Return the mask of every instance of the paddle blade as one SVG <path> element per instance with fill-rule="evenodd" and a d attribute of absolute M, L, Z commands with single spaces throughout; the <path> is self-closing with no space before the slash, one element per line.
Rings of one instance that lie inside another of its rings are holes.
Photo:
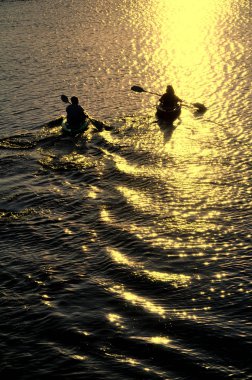
<path fill-rule="evenodd" d="M 101 121 L 94 119 L 89 117 L 89 118 L 94 126 L 96 127 L 99 132 L 103 131 L 104 128 L 106 130 L 109 131 L 113 129 L 111 126 L 107 125 Z"/>
<path fill-rule="evenodd" d="M 90 118 L 90 119 L 92 123 L 97 129 L 98 131 L 102 131 L 104 127 L 103 123 L 97 120 L 93 119 Z"/>
<path fill-rule="evenodd" d="M 65 95 L 61 95 L 61 100 L 65 103 L 69 103 L 69 100 L 67 96 Z"/>
<path fill-rule="evenodd" d="M 203 104 L 199 103 L 193 103 L 193 105 L 196 109 L 197 107 L 197 112 L 202 113 L 206 112 L 207 108 L 207 106 L 206 108 Z"/>
<path fill-rule="evenodd" d="M 141 87 L 139 86 L 133 86 L 132 85 L 131 90 L 139 93 L 144 92 L 146 91 Z"/>

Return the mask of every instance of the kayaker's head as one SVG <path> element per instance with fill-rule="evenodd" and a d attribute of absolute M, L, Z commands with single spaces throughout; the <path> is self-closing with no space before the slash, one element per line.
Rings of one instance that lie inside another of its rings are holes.
<path fill-rule="evenodd" d="M 173 87 L 170 85 L 168 85 L 166 89 L 166 93 L 173 95 L 175 94 Z"/>
<path fill-rule="evenodd" d="M 71 103 L 75 105 L 78 105 L 79 101 L 77 97 L 76 96 L 72 96 L 74 97 L 71 97 Z"/>

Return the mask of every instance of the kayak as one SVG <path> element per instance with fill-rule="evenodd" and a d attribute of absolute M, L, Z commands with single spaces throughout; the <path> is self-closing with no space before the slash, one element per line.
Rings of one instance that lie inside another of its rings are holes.
<path fill-rule="evenodd" d="M 156 107 L 157 111 L 156 112 L 157 117 L 171 123 L 175 121 L 180 115 L 181 111 L 181 107 L 182 106 L 178 105 L 173 108 L 169 108 L 167 109 L 162 107 L 162 106 L 159 102 Z"/>
<path fill-rule="evenodd" d="M 65 135 L 74 136 L 78 134 L 82 133 L 86 131 L 89 124 L 89 119 L 87 119 L 77 128 L 71 128 L 67 122 L 67 120 L 68 119 L 64 118 L 61 125 L 62 129 L 62 133 Z"/>

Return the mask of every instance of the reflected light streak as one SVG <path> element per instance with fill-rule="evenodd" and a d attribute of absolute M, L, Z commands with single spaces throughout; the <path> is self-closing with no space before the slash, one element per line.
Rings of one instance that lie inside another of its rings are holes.
<path fill-rule="evenodd" d="M 73 234 L 73 230 L 72 232 L 69 228 L 65 228 L 64 231 L 64 233 L 68 235 L 72 235 Z"/>
<path fill-rule="evenodd" d="M 168 345 L 170 342 L 170 340 L 165 337 L 157 336 L 155 337 L 150 337 L 150 339 L 149 339 L 151 343 L 163 345 Z"/>
<path fill-rule="evenodd" d="M 93 199 L 97 199 L 101 193 L 101 189 L 99 189 L 99 187 L 92 185 L 90 185 L 89 187 L 88 194 L 87 192 L 88 197 Z"/>
<path fill-rule="evenodd" d="M 142 192 L 131 189 L 129 187 L 125 186 L 117 186 L 117 190 L 132 204 L 135 209 L 146 212 L 152 210 L 158 211 L 160 214 L 160 209 L 161 205 L 159 203 L 155 202 L 155 200 L 150 197 L 147 196 L 147 194 Z"/>
<path fill-rule="evenodd" d="M 83 361 L 88 360 L 88 357 L 87 356 L 75 355 L 71 355 L 70 357 L 75 360 Z"/>
<path fill-rule="evenodd" d="M 51 302 L 50 298 L 47 294 L 43 294 L 42 297 L 42 303 L 47 306 L 49 307 L 53 307 L 53 303 Z"/>
<path fill-rule="evenodd" d="M 110 293 L 110 296 L 115 295 L 131 305 L 142 309 L 149 313 L 156 315 L 160 318 L 167 319 L 167 317 L 172 318 L 178 318 L 184 320 L 197 320 L 200 324 L 201 318 L 204 322 L 204 316 L 196 315 L 195 312 L 198 311 L 202 312 L 202 310 L 207 311 L 211 309 L 208 307 L 183 309 L 170 308 L 164 307 L 160 305 L 146 297 L 138 295 L 127 289 L 125 285 L 109 281 L 106 279 L 96 278 L 96 280 L 103 289 Z M 113 314 L 106 317 L 110 319 L 111 323 L 115 323 L 120 320 L 120 316 Z M 194 297 L 193 301 L 198 301 Z"/>
<path fill-rule="evenodd" d="M 154 271 L 150 271 L 144 270 L 143 272 L 151 279 L 155 281 L 165 282 L 169 282 L 173 284 L 175 286 L 173 287 L 184 286 L 188 286 L 190 282 L 191 278 L 190 276 L 181 274 L 171 274 Z"/>
<path fill-rule="evenodd" d="M 115 163 L 118 169 L 122 172 L 136 176 L 138 175 L 138 176 L 142 174 L 142 173 L 146 174 L 146 171 L 149 169 L 146 167 L 129 164 L 126 159 L 121 156 L 114 154 L 113 153 L 113 157 L 115 161 Z"/>
<path fill-rule="evenodd" d="M 108 210 L 104 207 L 103 208 L 100 213 L 101 218 L 103 222 L 107 223 L 111 223 L 112 221 L 112 219 Z"/>
<path fill-rule="evenodd" d="M 128 221 L 118 220 L 104 207 L 101 211 L 101 219 L 106 223 L 115 224 L 117 228 L 125 229 L 136 236 L 140 239 L 147 242 L 153 247 L 158 247 L 163 249 L 168 248 L 174 248 L 174 256 L 178 256 L 182 257 L 185 256 L 183 249 L 185 248 L 185 241 L 182 239 L 173 239 L 166 234 L 167 230 L 173 231 L 179 225 L 181 231 L 189 231 L 191 233 L 186 242 L 186 249 L 197 247 L 203 250 L 212 246 L 209 242 L 208 245 L 202 237 L 197 236 L 197 231 L 209 231 L 210 228 L 219 228 L 214 224 L 209 222 L 209 220 L 203 218 L 198 220 L 188 222 L 186 215 L 176 214 L 172 219 L 166 219 L 166 224 L 162 223 L 154 226 L 152 225 L 148 226 L 138 225 L 132 222 L 129 226 Z M 200 252 L 192 255 L 203 256 L 204 252 Z M 160 211 L 161 216 L 164 211 Z M 197 208 L 194 212 L 198 212 Z M 182 250 L 181 253 L 177 250 Z"/>
<path fill-rule="evenodd" d="M 108 291 L 117 295 L 123 299 L 123 300 L 128 302 L 132 305 L 143 309 L 149 313 L 154 314 L 166 320 L 168 313 L 170 318 L 173 316 L 185 320 L 199 320 L 199 318 L 196 314 L 192 314 L 197 310 L 206 310 L 204 311 L 210 310 L 210 307 L 203 307 L 203 309 L 198 309 L 194 308 L 193 310 L 187 310 L 189 311 L 178 309 L 167 309 L 149 300 L 148 298 L 140 296 L 132 292 L 125 289 L 124 285 L 113 284 L 107 288 Z"/>
<path fill-rule="evenodd" d="M 124 329 L 125 327 L 122 322 L 122 317 L 120 315 L 112 313 L 109 313 L 107 316 L 107 318 L 112 324 L 121 329 Z"/>
<path fill-rule="evenodd" d="M 151 369 L 153 368 L 146 367 L 145 363 L 143 363 L 140 361 L 136 359 L 129 357 L 124 356 L 119 354 L 111 353 L 106 352 L 105 355 L 111 357 L 117 361 L 117 362 L 125 364 L 129 364 L 131 366 L 138 366 L 141 370 L 149 373 L 153 373 L 155 377 L 157 376 L 160 378 L 164 378 L 164 373 Z"/>
<path fill-rule="evenodd" d="M 128 357 L 123 356 L 118 354 L 113 354 L 106 352 L 105 355 L 112 357 L 118 361 L 119 362 L 123 363 L 127 363 L 133 366 L 140 365 L 141 365 L 141 362 L 135 359 Z"/>
<path fill-rule="evenodd" d="M 147 337 L 139 336 L 133 336 L 130 338 L 135 339 L 142 340 L 147 342 L 148 343 L 160 345 L 164 345 L 165 346 L 170 345 L 171 341 L 171 340 L 166 337 L 158 336 L 145 336 Z"/>
<path fill-rule="evenodd" d="M 200 208 L 196 209 L 186 213 L 183 209 L 178 212 L 174 211 L 169 217 L 154 226 L 139 226 L 132 222 L 127 228 L 128 229 L 141 239 L 147 240 L 152 246 L 158 246 L 164 248 L 173 247 L 175 250 L 185 246 L 184 241 L 175 241 L 167 236 L 164 231 L 170 231 L 174 230 L 174 226 L 179 226 L 180 231 L 192 231 L 192 235 L 187 242 L 187 247 L 191 245 L 193 246 L 197 245 L 202 248 L 207 248 L 209 244 L 207 245 L 204 240 L 197 238 L 197 243 L 195 236 L 197 232 L 209 231 L 209 229 L 216 229 L 221 228 L 209 221 L 218 215 L 218 213 L 210 212 L 203 215 Z M 147 213 L 152 212 L 159 215 L 163 215 L 164 213 L 163 203 L 156 202 L 143 194 L 139 194 L 135 191 L 121 186 L 117 189 L 121 191 L 127 200 L 134 208 Z"/>
<path fill-rule="evenodd" d="M 157 305 L 153 302 L 141 296 L 139 296 L 129 291 L 125 290 L 124 286 L 122 285 L 112 285 L 108 290 L 113 293 L 118 295 L 133 305 L 136 306 L 140 307 L 151 313 L 156 314 L 163 318 L 166 318 L 166 314 L 165 309 L 161 306 Z"/>
<path fill-rule="evenodd" d="M 69 154 L 61 157 L 62 162 L 71 163 L 81 166 L 86 167 L 94 166 L 94 164 L 91 158 L 85 155 L 73 152 L 72 154 Z"/>
<path fill-rule="evenodd" d="M 151 170 L 151 168 L 149 165 L 145 165 L 141 164 L 141 165 L 129 163 L 124 157 L 115 153 L 111 153 L 104 149 L 99 148 L 105 153 L 105 154 L 111 157 L 113 157 L 113 160 L 116 166 L 120 172 L 132 175 L 135 177 L 139 177 L 143 176 L 146 177 L 150 177 L 152 178 L 155 174 L 155 170 Z M 111 143 L 115 143 L 114 137 L 111 141 L 113 142 Z"/>
<path fill-rule="evenodd" d="M 184 287 L 189 285 L 191 281 L 191 277 L 187 275 L 181 274 L 169 273 L 154 271 L 146 270 L 143 265 L 141 265 L 134 261 L 130 260 L 118 250 L 110 248 L 106 248 L 108 253 L 113 260 L 119 264 L 125 265 L 133 268 L 136 274 L 142 276 L 140 275 L 145 275 L 150 279 L 155 282 L 159 281 L 160 282 L 166 282 L 171 283 L 175 287 L 182 286 Z"/>
<path fill-rule="evenodd" d="M 137 226 L 136 224 L 132 223 L 128 228 L 140 237 L 149 241 L 152 237 L 152 244 L 167 247 L 172 246 L 176 248 L 174 241 L 170 241 L 167 236 L 164 237 L 163 233 L 164 229 L 172 231 L 176 225 L 182 231 L 187 231 L 192 232 L 194 242 L 197 231 L 198 232 L 204 232 L 212 229 L 216 231 L 221 229 L 221 225 L 215 223 L 216 218 L 218 218 L 220 213 L 216 211 L 210 211 L 206 210 L 208 202 L 212 202 L 219 194 L 212 194 L 213 200 L 209 197 L 202 205 L 201 197 L 205 198 L 204 193 L 209 194 L 209 184 L 204 184 L 198 185 L 197 169 L 195 166 L 194 176 L 188 176 L 188 173 L 176 173 L 176 184 L 180 190 L 181 196 L 185 193 L 188 194 L 188 187 L 193 194 L 194 200 L 199 198 L 199 206 L 195 206 L 192 210 L 190 199 L 188 200 L 187 211 L 183 208 L 170 214 L 160 223 L 156 223 L 155 227 Z M 128 188 L 125 186 L 119 186 L 117 188 L 134 208 L 142 212 L 149 213 L 151 212 L 158 215 L 164 215 L 164 212 L 168 212 L 170 209 L 164 210 L 163 201 L 153 200 L 145 194 Z M 203 248 L 207 247 L 206 242 L 202 239 L 196 243 Z M 171 202 L 171 207 L 174 205 Z"/>

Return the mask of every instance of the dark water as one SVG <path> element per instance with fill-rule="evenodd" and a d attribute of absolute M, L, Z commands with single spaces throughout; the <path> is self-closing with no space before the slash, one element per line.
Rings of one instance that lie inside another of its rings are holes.
<path fill-rule="evenodd" d="M 249 1 L 142 0 L 134 1 L 90 0 L 34 1 L 4 1 L 0 2 L 1 38 L 0 75 L 1 79 L 0 164 L 0 229 L 1 305 L 0 334 L 1 379 L 57 379 L 238 379 L 251 379 L 251 171 L 251 73 L 249 27 L 251 14 Z M 168 83 L 172 83 L 178 95 L 191 102 L 201 102 L 209 106 L 205 115 L 196 115 L 189 108 L 183 108 L 180 121 L 171 129 L 158 124 L 155 117 L 155 96 L 130 92 L 131 85 L 140 85 L 151 91 L 162 93 Z M 63 93 L 78 96 L 88 112 L 112 127 L 98 133 L 92 126 L 85 137 L 73 140 L 61 137 L 60 127 L 55 120 L 65 111 L 58 96 Z"/>

